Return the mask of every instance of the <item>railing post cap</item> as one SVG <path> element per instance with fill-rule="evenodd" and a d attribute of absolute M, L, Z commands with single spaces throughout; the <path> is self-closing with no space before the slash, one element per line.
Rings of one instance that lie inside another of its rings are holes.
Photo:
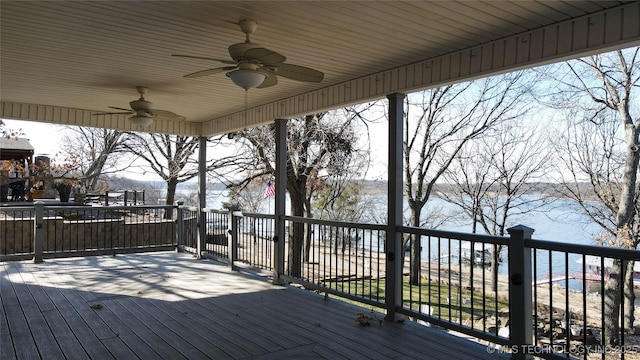
<path fill-rule="evenodd" d="M 535 232 L 535 229 L 531 228 L 521 224 L 520 224 L 513 227 L 507 229 L 507 231 L 510 235 L 511 234 L 515 232 L 519 232 L 533 234 L 531 233 Z"/>

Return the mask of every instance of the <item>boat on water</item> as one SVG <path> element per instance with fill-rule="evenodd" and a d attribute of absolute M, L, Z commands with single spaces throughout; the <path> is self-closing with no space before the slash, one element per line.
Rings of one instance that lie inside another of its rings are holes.
<path fill-rule="evenodd" d="M 491 266 L 492 260 L 492 246 L 488 246 L 488 245 L 484 247 L 480 244 L 475 244 L 473 251 L 472 253 L 471 242 L 463 242 L 460 247 L 461 261 L 469 263 L 473 261 L 474 265 Z"/>
<path fill-rule="evenodd" d="M 613 265 L 613 259 L 609 258 L 602 259 L 600 256 L 585 255 L 585 278 L 589 281 L 600 281 L 602 274 L 604 274 L 604 279 L 607 279 L 611 268 Z M 633 273 L 634 288 L 640 289 L 640 261 L 634 261 Z M 583 265 L 582 257 L 576 261 L 577 263 Z"/>

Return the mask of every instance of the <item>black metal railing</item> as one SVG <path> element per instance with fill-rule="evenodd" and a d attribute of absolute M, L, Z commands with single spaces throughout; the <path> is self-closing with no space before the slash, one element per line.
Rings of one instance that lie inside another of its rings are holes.
<path fill-rule="evenodd" d="M 401 288 L 401 305 L 397 312 L 424 324 L 432 324 L 473 336 L 487 343 L 492 350 L 520 354 L 527 353 L 541 358 L 591 357 L 595 353 L 617 354 L 623 359 L 625 351 L 640 351 L 636 345 L 624 347 L 626 332 L 620 329 L 620 347 L 605 347 L 600 334 L 605 327 L 604 300 L 601 294 L 592 292 L 584 285 L 581 292 L 576 292 L 574 283 L 596 283 L 603 287 L 606 281 L 605 271 L 596 279 L 592 268 L 587 267 L 595 256 L 604 268 L 611 262 L 620 261 L 623 265 L 639 258 L 637 251 L 531 240 L 533 230 L 523 226 L 511 228 L 509 237 L 490 236 L 405 227 L 395 229 L 403 238 L 402 283 L 395 283 L 386 277 L 388 253 L 385 248 L 386 226 L 284 216 L 281 220 L 285 223 L 283 266 L 279 278 L 313 289 L 381 308 L 386 304 L 385 294 L 388 286 Z M 259 269 L 277 271 L 275 266 L 265 267 L 271 253 L 273 224 L 261 236 L 254 230 L 261 221 L 275 222 L 272 216 L 231 211 L 227 231 L 230 253 L 227 262 L 247 264 Z M 257 238 L 263 241 L 268 251 L 255 251 Z M 295 237 L 297 246 L 290 246 Z M 509 324 L 532 324 L 514 326 Z"/>
<path fill-rule="evenodd" d="M 179 249 L 182 250 L 196 253 L 198 249 L 198 226 L 200 211 L 197 207 L 193 207 L 183 206 L 180 202 L 177 210 L 178 236 L 177 240 Z"/>
<path fill-rule="evenodd" d="M 497 337 L 500 326 L 508 320 L 509 282 L 502 278 L 493 279 L 491 271 L 493 265 L 503 266 L 507 264 L 506 259 L 502 259 L 500 248 L 506 250 L 509 238 L 433 230 L 411 227 L 401 227 L 401 231 L 405 240 L 403 288 L 403 304 L 400 312 L 424 323 L 432 323 L 466 333 L 493 342 L 505 341 Z"/>
<path fill-rule="evenodd" d="M 204 246 L 201 246 L 203 255 L 223 261 L 228 261 L 229 257 L 229 238 L 228 229 L 230 228 L 229 223 L 229 210 L 219 210 L 205 209 L 203 213 L 205 220 L 205 233 Z"/>
<path fill-rule="evenodd" d="M 624 318 L 626 309 L 634 309 L 635 306 L 626 307 L 631 301 L 625 295 L 625 291 L 633 291 L 639 284 L 633 282 L 634 272 L 640 272 L 634 265 L 640 258 L 639 251 L 615 248 L 570 244 L 539 240 L 528 240 L 525 244 L 532 252 L 533 261 L 532 272 L 532 302 L 534 324 L 533 339 L 537 352 L 547 351 L 565 356 L 585 359 L 594 357 L 611 358 L 624 358 L 633 354 L 637 357 L 640 353 L 640 345 L 636 343 L 629 344 Z M 613 302 L 616 297 L 620 305 L 618 319 L 611 318 L 607 313 L 607 302 Z M 612 334 L 606 321 L 619 324 L 618 334 Z M 619 279 L 619 287 L 613 288 L 608 283 L 613 276 Z M 618 344 L 605 340 L 612 337 L 620 339 Z M 623 282 L 629 272 L 631 282 Z"/>
<path fill-rule="evenodd" d="M 302 260 L 296 265 L 293 255 L 285 257 L 284 277 L 308 287 L 328 293 L 335 294 L 379 307 L 384 307 L 385 269 L 385 261 L 384 242 L 386 226 L 322 220 L 288 216 L 285 219 L 287 234 L 286 239 L 287 243 L 286 250 L 288 254 L 296 250 L 289 246 L 296 236 Z"/>
<path fill-rule="evenodd" d="M 0 258 L 9 258 L 18 259 L 29 258 L 33 256 L 34 209 L 22 207 L 3 207 L 0 213 Z"/>
<path fill-rule="evenodd" d="M 275 216 L 267 216 L 259 214 L 245 213 L 235 213 L 233 217 L 236 221 L 237 243 L 236 251 L 237 253 L 236 258 L 238 262 L 260 270 L 273 271 L 273 255 L 274 253 L 273 242 L 275 222 Z M 234 229 L 232 228 L 232 234 Z"/>
<path fill-rule="evenodd" d="M 51 206 L 37 203 L 30 207 L 3 207 L 0 211 L 0 256 L 2 260 L 15 260 L 33 258 L 38 262 L 47 257 L 60 257 L 164 250 L 176 247 L 176 224 L 173 219 L 175 206 Z"/>
<path fill-rule="evenodd" d="M 624 358 L 627 353 L 640 354 L 640 346 L 629 343 L 623 320 L 629 304 L 624 291 L 635 284 L 623 281 L 612 293 L 610 279 L 635 272 L 632 262 L 640 260 L 639 251 L 536 240 L 531 239 L 534 230 L 521 225 L 509 229 L 509 237 L 486 236 L 402 226 L 392 229 L 386 225 L 357 223 L 246 213 L 234 209 L 224 210 L 201 209 L 183 206 L 105 207 L 58 207 L 37 205 L 31 208 L 4 207 L 0 211 L 0 260 L 32 257 L 37 261 L 43 257 L 135 251 L 147 251 L 174 247 L 228 263 L 231 268 L 241 267 L 271 274 L 275 282 L 283 280 L 389 311 L 389 294 L 399 294 L 400 302 L 391 310 L 416 321 L 471 335 L 487 343 L 491 351 L 503 351 L 519 356 L 525 353 L 544 358 Z M 403 240 L 403 254 L 396 256 L 386 245 L 389 234 Z M 617 296 L 620 304 L 617 319 L 608 318 L 607 305 Z M 398 266 L 402 275 L 394 279 L 387 276 L 392 266 Z M 275 237 L 278 220 L 284 224 L 284 234 Z M 612 336 L 620 340 L 616 346 L 604 346 Z M 614 335 L 607 330 L 612 322 L 620 326 Z"/>

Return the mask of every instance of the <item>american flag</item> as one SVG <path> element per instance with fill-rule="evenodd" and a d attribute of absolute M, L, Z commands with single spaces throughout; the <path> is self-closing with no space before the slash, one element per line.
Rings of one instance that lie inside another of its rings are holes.
<path fill-rule="evenodd" d="M 264 199 L 266 199 L 274 195 L 275 195 L 275 187 L 271 181 L 268 181 L 267 185 L 265 190 Z"/>

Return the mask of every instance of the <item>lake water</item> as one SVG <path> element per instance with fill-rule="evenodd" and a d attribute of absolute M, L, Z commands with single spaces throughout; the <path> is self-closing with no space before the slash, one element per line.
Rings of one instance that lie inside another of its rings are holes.
<path fill-rule="evenodd" d="M 533 239 L 575 244 L 596 245 L 595 239 L 602 229 L 579 211 L 574 203 L 568 200 L 557 200 L 553 203 L 538 211 L 534 211 L 527 214 L 511 218 L 507 227 L 523 225 L 534 229 Z M 538 279 L 549 278 L 550 269 L 552 274 L 564 274 L 567 263 L 570 271 L 582 271 L 581 256 L 570 254 L 567 262 L 563 254 L 555 252 L 551 254 L 546 251 L 539 251 L 536 258 Z M 440 257 L 442 261 L 448 261 L 449 257 L 443 258 L 449 251 L 448 243 L 442 242 L 440 252 L 437 248 L 437 244 L 433 243 L 430 250 L 427 243 L 423 240 L 421 255 L 423 259 L 435 259 Z M 456 206 L 438 198 L 432 198 L 427 205 L 438 209 L 458 215 L 460 211 Z M 453 221 L 438 228 L 442 230 L 471 233 L 471 227 L 470 222 L 459 221 Z M 209 195 L 207 204 L 209 208 L 220 208 L 226 197 L 222 190 Z M 262 208 L 259 212 L 272 213 L 274 197 L 262 201 Z M 581 281 L 570 280 L 569 284 L 570 288 L 578 290 L 582 288 Z M 459 242 L 451 242 L 451 254 L 458 254 Z M 499 266 L 499 273 L 507 274 L 507 265 L 505 261 Z M 384 195 L 375 195 L 382 204 L 385 200 Z M 456 262 L 460 260 L 456 257 L 450 261 Z M 383 249 L 383 244 L 379 244 L 378 248 Z M 409 217 L 407 209 L 404 217 Z M 502 256 L 506 261 L 506 251 Z M 374 244 L 371 250 L 377 250 Z M 551 259 L 551 268 L 549 265 Z M 560 285 L 564 286 L 564 282 Z"/>
<path fill-rule="evenodd" d="M 585 215 L 581 213 L 579 208 L 572 202 L 568 200 L 556 200 L 553 204 L 546 206 L 540 211 L 536 211 L 510 219 L 507 228 L 519 225 L 524 225 L 535 230 L 532 236 L 533 239 L 575 244 L 596 245 L 596 238 L 603 230 Z M 582 273 L 582 256 L 575 254 L 569 254 L 566 258 L 564 253 L 544 251 L 540 250 L 536 254 L 536 278 L 541 280 L 559 275 L 565 276 L 567 267 L 570 272 Z M 442 230 L 465 232 L 471 232 L 471 224 L 448 224 L 441 227 Z M 432 248 L 430 252 L 427 244 L 423 244 L 422 256 L 433 259 L 438 256 L 438 251 Z M 569 280 L 569 288 L 576 290 L 582 290 L 582 280 Z M 455 206 L 438 199 L 435 203 L 450 211 L 457 211 Z M 506 250 L 501 257 L 505 260 L 499 267 L 499 273 L 507 274 Z M 452 247 L 452 253 L 458 253 L 458 246 L 454 243 Z M 556 283 L 565 287 L 565 281 Z M 457 258 L 450 260 L 458 262 Z"/>

